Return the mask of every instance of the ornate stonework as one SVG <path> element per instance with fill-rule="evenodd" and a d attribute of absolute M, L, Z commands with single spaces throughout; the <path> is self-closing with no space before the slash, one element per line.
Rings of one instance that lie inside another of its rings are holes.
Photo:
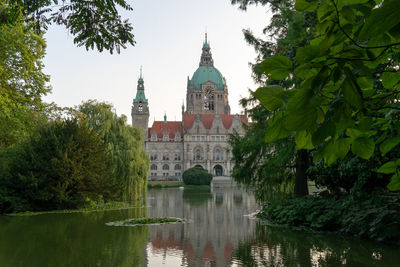
<path fill-rule="evenodd" d="M 230 108 L 228 100 L 228 89 L 225 79 L 214 65 L 208 41 L 204 40 L 199 67 L 193 75 L 192 79 L 188 79 L 186 98 L 186 109 L 182 105 L 182 121 L 167 121 L 166 116 L 163 121 L 154 121 L 153 125 L 147 129 L 147 124 L 149 116 L 147 100 L 144 96 L 143 80 L 141 75 L 138 84 L 138 92 L 132 106 L 132 126 L 141 127 L 147 131 L 146 135 L 145 146 L 151 160 L 149 175 L 149 180 L 168 179 L 181 179 L 184 170 L 199 165 L 215 176 L 230 176 L 233 168 L 231 150 L 228 142 L 229 134 L 236 132 L 244 134 L 243 124 L 247 124 L 247 116 L 230 114 Z M 139 112 L 139 104 L 143 105 Z"/>

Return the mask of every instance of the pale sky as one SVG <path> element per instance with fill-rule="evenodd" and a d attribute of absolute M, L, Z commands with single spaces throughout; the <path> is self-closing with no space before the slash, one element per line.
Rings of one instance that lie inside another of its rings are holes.
<path fill-rule="evenodd" d="M 256 55 L 253 48 L 246 44 L 241 30 L 249 28 L 258 35 L 262 34 L 263 27 L 268 24 L 269 15 L 265 6 L 250 7 L 247 12 L 240 11 L 236 6 L 232 6 L 229 0 L 156 0 L 128 1 L 135 10 L 122 13 L 123 18 L 129 18 L 133 25 L 136 45 L 123 50 L 118 54 L 111 55 L 107 52 L 87 51 L 82 47 L 76 47 L 73 43 L 73 39 L 63 27 L 53 25 L 45 35 L 47 43 L 47 54 L 44 60 L 45 67 L 44 72 L 51 76 L 52 93 L 43 99 L 47 102 L 54 102 L 60 106 L 73 107 L 88 99 L 95 99 L 112 103 L 118 115 L 125 114 L 131 124 L 131 109 L 132 101 L 135 96 L 140 67 L 142 65 L 146 97 L 149 101 L 150 112 L 149 127 L 155 120 L 162 120 L 165 112 L 169 120 L 181 120 L 181 103 L 186 97 L 187 77 L 191 78 L 198 67 L 205 30 L 207 31 L 215 66 L 226 79 L 229 92 L 229 101 L 232 114 L 241 112 L 238 102 L 241 97 L 248 95 L 248 88 L 257 88 L 251 77 L 251 70 L 247 63 L 253 62 Z"/>

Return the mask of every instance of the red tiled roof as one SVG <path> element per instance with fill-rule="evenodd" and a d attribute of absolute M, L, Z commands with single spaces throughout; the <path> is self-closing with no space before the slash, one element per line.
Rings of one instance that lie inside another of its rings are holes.
<path fill-rule="evenodd" d="M 200 114 L 200 117 L 203 124 L 206 129 L 210 129 L 212 126 L 213 122 L 215 118 L 215 114 Z M 229 129 L 231 128 L 233 119 L 235 115 L 227 114 L 219 114 L 225 129 Z M 196 114 L 184 114 L 184 120 L 185 130 L 192 128 Z M 247 117 L 244 115 L 239 115 L 239 116 L 241 120 L 244 124 L 248 124 Z"/>
<path fill-rule="evenodd" d="M 225 128 L 225 129 L 229 129 L 231 127 L 234 116 L 235 115 L 231 115 L 221 114 L 220 116 L 223 124 Z"/>
<path fill-rule="evenodd" d="M 215 114 L 201 114 L 201 119 L 203 124 L 206 129 L 210 129 L 212 126 L 213 120 L 214 122 Z"/>
<path fill-rule="evenodd" d="M 184 114 L 184 122 L 185 130 L 187 130 L 191 128 L 192 128 L 195 117 L 195 114 Z"/>
<path fill-rule="evenodd" d="M 164 132 L 168 132 L 170 140 L 175 138 L 175 134 L 176 132 L 180 132 L 182 137 L 182 123 L 178 121 L 169 121 L 165 123 L 163 122 L 165 121 L 154 121 L 152 126 L 148 131 L 148 137 L 151 138 L 151 133 L 156 132 L 158 138 L 162 138 Z"/>

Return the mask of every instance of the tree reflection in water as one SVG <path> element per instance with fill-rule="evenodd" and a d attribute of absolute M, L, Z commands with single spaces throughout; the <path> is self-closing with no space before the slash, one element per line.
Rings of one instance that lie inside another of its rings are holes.
<path fill-rule="evenodd" d="M 268 226 L 258 222 L 256 226 L 255 233 L 252 238 L 244 242 L 240 242 L 234 253 L 233 259 L 234 265 L 245 266 L 353 266 L 396 266 L 399 261 L 399 254 L 395 252 L 397 248 L 388 246 L 374 242 L 352 238 L 348 238 L 332 233 L 315 233 L 274 226 Z"/>

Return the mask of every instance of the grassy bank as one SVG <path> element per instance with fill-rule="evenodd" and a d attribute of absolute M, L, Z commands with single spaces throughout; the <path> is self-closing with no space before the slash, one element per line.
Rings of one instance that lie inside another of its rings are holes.
<path fill-rule="evenodd" d="M 343 233 L 392 244 L 400 244 L 400 199 L 399 195 L 385 195 L 375 194 L 361 197 L 357 197 L 350 195 L 335 197 L 332 196 L 324 198 L 318 196 L 298 197 L 292 197 L 276 200 L 264 206 L 258 216 L 263 219 L 275 224 L 305 228 L 318 231 L 326 231 Z"/>
<path fill-rule="evenodd" d="M 181 181 L 149 181 L 148 184 L 148 188 L 171 188 L 184 186 L 184 183 Z"/>
<path fill-rule="evenodd" d="M 132 203 L 120 202 L 106 202 L 108 203 L 99 204 L 95 206 L 86 207 L 78 209 L 64 210 L 41 211 L 35 212 L 28 211 L 24 212 L 5 214 L 3 215 L 12 216 L 32 216 L 46 214 L 54 214 L 67 213 L 88 212 L 102 211 L 115 210 L 121 209 L 138 208 L 138 206 L 136 206 Z"/>

